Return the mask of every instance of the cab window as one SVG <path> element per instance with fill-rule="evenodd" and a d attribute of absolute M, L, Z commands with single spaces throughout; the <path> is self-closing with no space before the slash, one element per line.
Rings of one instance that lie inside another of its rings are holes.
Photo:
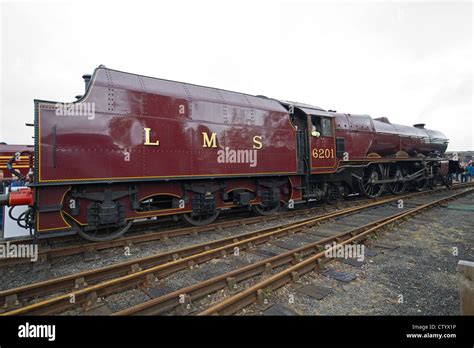
<path fill-rule="evenodd" d="M 313 126 L 313 130 L 315 130 L 320 133 L 321 133 L 322 129 L 321 128 L 321 117 L 312 115 L 314 116 L 311 116 L 312 126 Z"/>
<path fill-rule="evenodd" d="M 327 117 L 316 116 L 312 115 L 314 116 L 311 116 L 312 126 L 313 124 L 313 130 L 316 130 L 322 136 L 333 136 L 332 125 L 331 119 Z"/>
<path fill-rule="evenodd" d="M 332 136 L 332 123 L 330 118 L 324 117 L 322 119 L 322 135 L 325 136 Z"/>

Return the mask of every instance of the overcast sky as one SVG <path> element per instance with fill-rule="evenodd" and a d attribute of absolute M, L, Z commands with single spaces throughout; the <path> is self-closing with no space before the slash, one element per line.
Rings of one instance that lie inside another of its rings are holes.
<path fill-rule="evenodd" d="M 85 89 L 81 74 L 90 73 L 101 63 L 111 68 L 140 74 L 314 104 L 324 108 L 351 113 L 367 113 L 374 117 L 387 116 L 392 123 L 409 124 L 426 123 L 428 128 L 443 131 L 451 141 L 449 150 L 474 150 L 473 95 L 473 5 L 471 1 L 457 2 L 304 2 L 244 0 L 226 1 L 81 1 L 73 3 L 53 2 L 23 2 L 1 1 L 1 58 L 0 141 L 11 143 L 32 143 L 32 128 L 25 127 L 24 123 L 33 121 L 33 99 L 70 102 Z"/>

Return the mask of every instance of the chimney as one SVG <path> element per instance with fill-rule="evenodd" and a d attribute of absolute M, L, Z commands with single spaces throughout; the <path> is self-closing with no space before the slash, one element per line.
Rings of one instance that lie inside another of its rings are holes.
<path fill-rule="evenodd" d="M 81 77 L 84 79 L 85 85 L 85 91 L 87 91 L 87 89 L 90 83 L 91 79 L 91 75 L 89 74 L 85 74 Z"/>
<path fill-rule="evenodd" d="M 417 123 L 419 124 L 414 124 L 413 127 L 421 129 L 424 129 L 425 128 L 425 124 L 423 123 Z"/>

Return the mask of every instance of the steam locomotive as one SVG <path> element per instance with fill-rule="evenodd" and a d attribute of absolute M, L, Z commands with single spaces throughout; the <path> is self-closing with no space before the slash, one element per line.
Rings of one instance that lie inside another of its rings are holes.
<path fill-rule="evenodd" d="M 180 217 L 193 226 L 212 223 L 223 209 L 250 208 L 258 214 L 273 214 L 282 207 L 293 208 L 295 204 L 316 201 L 336 202 L 349 195 L 359 193 L 371 198 L 378 197 L 386 190 L 396 195 L 410 189 L 421 190 L 440 184 L 450 185 L 450 161 L 442 157 L 449 142 L 441 132 L 427 129 L 420 123 L 412 127 L 393 124 L 387 119 L 328 111 L 316 106 L 137 75 L 114 70 L 99 66 L 92 75 L 84 75 L 86 93 L 70 104 L 35 99 L 34 151 L 22 150 L 9 160 L 10 166 L 15 165 L 17 158 L 28 158 L 32 164 L 28 174 L 16 173 L 25 183 L 25 188 L 0 195 L 0 205 L 28 205 L 29 209 L 22 217 L 22 223 L 38 238 L 76 233 L 91 241 L 111 240 L 124 234 L 134 222 L 166 216 Z"/>

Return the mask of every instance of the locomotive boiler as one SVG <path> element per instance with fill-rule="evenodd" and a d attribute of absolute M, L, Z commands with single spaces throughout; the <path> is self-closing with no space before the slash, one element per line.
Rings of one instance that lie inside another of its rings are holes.
<path fill-rule="evenodd" d="M 16 199 L 31 206 L 24 222 L 38 238 L 77 233 L 91 241 L 114 239 L 126 232 L 134 222 L 166 216 L 184 219 L 188 224 L 199 225 L 212 223 L 222 210 L 242 208 L 252 209 L 256 214 L 273 214 L 282 207 L 293 208 L 295 204 L 316 201 L 334 202 L 351 194 L 360 193 L 368 197 L 379 197 L 385 190 L 397 194 L 409 189 L 422 190 L 440 183 L 450 185 L 449 161 L 442 158 L 449 142 L 441 132 L 426 129 L 421 123 L 412 127 L 393 124 L 387 119 L 333 112 L 315 106 L 127 73 L 99 66 L 92 76 L 85 74 L 86 92 L 77 101 L 70 103 L 35 100 L 35 145 L 29 156 L 32 162 L 31 171 L 27 178 L 27 190 L 0 195 L 0 204 L 8 205 Z"/>

